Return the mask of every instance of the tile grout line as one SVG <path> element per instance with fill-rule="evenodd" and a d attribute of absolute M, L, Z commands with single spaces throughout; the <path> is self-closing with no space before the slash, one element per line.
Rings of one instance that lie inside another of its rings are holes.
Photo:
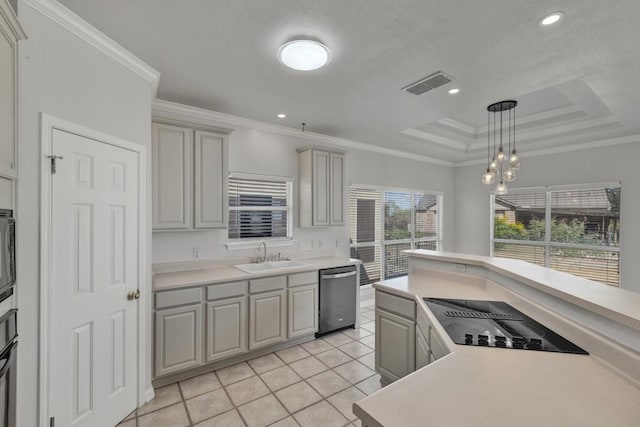
<path fill-rule="evenodd" d="M 188 409 L 184 395 L 182 391 L 182 388 L 178 381 L 177 385 L 185 412 L 186 412 L 190 427 L 193 427 L 194 424 Z"/>

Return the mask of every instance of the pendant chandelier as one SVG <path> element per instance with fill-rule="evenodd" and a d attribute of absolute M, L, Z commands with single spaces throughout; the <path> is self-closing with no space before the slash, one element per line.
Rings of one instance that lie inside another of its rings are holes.
<path fill-rule="evenodd" d="M 507 194 L 507 183 L 511 182 L 515 180 L 520 166 L 520 162 L 515 143 L 515 108 L 518 102 L 514 100 L 507 100 L 492 104 L 487 107 L 488 114 L 487 139 L 487 168 L 485 172 L 482 176 L 481 182 L 486 185 L 492 185 L 497 182 L 495 189 L 495 194 Z"/>

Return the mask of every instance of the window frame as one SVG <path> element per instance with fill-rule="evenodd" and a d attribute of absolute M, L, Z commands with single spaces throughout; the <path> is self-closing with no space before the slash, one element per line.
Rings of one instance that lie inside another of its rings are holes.
<path fill-rule="evenodd" d="M 621 181 L 616 181 L 612 182 L 606 182 L 535 187 L 515 188 L 509 190 L 509 194 L 520 194 L 545 193 L 545 234 L 543 240 L 496 239 L 494 235 L 495 225 L 496 196 L 495 191 L 490 191 L 490 237 L 489 246 L 490 256 L 494 256 L 495 243 L 506 243 L 516 245 L 536 246 L 544 248 L 544 263 L 546 268 L 551 268 L 551 249 L 555 247 L 562 247 L 570 249 L 589 250 L 603 252 L 612 252 L 620 254 L 622 235 L 620 237 L 618 246 L 613 246 L 593 245 L 577 243 L 553 242 L 551 229 L 552 221 L 552 197 L 553 193 L 571 191 L 590 190 L 612 188 L 622 188 Z M 620 270 L 621 260 L 618 254 L 618 269 Z M 609 286 L 616 286 L 610 284 L 599 282 Z M 621 284 L 620 280 L 617 285 L 619 288 Z"/>
<path fill-rule="evenodd" d="M 380 269 L 380 280 L 385 280 L 386 267 L 385 246 L 388 244 L 395 244 L 410 243 L 410 250 L 414 250 L 416 243 L 427 241 L 434 241 L 436 245 L 436 251 L 442 251 L 443 234 L 444 226 L 444 193 L 439 191 L 406 188 L 386 186 L 381 186 L 361 184 L 351 184 L 349 190 L 349 200 L 353 190 L 366 190 L 379 192 L 379 214 L 381 219 L 380 230 L 377 230 L 381 238 L 373 242 L 355 243 L 350 243 L 350 251 L 352 248 L 371 247 L 379 247 L 381 252 Z M 411 207 L 411 237 L 407 239 L 397 239 L 391 240 L 385 239 L 385 192 L 410 193 L 411 197 L 410 203 Z M 415 218 L 415 194 L 427 196 L 436 196 L 437 200 L 437 210 L 436 237 L 415 238 L 416 229 Z M 349 230 L 350 238 L 351 241 L 351 230 Z M 352 215 L 351 209 L 348 215 Z M 351 208 L 351 202 L 348 206 Z"/>
<path fill-rule="evenodd" d="M 265 175 L 234 172 L 230 172 L 228 176 L 227 185 L 228 193 L 227 198 L 228 206 L 227 208 L 230 219 L 232 211 L 257 211 L 286 212 L 287 218 L 286 233 L 286 237 L 251 237 L 241 238 L 243 237 L 233 238 L 229 237 L 232 226 L 231 221 L 229 221 L 227 232 L 227 241 L 234 244 L 266 241 L 267 242 L 284 242 L 293 240 L 293 178 L 286 176 Z M 231 206 L 230 199 L 232 196 L 231 185 L 230 187 L 231 179 L 235 179 L 259 181 L 274 183 L 285 183 L 286 199 L 286 206 Z"/>

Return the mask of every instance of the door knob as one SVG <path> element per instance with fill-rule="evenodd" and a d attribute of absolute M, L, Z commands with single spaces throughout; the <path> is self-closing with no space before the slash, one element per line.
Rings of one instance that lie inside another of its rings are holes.
<path fill-rule="evenodd" d="M 127 297 L 127 299 L 131 301 L 132 300 L 136 299 L 136 300 L 140 298 L 140 294 L 139 290 L 135 290 L 137 291 L 132 291 L 128 292 Z"/>

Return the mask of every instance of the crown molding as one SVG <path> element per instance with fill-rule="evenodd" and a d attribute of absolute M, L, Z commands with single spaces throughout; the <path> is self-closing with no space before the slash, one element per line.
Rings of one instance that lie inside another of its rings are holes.
<path fill-rule="evenodd" d="M 459 151 L 466 152 L 468 148 L 471 144 L 457 141 L 453 139 L 441 136 L 433 133 L 420 130 L 414 128 L 410 128 L 405 130 L 401 131 L 402 134 L 420 139 L 421 140 L 430 142 L 438 144 L 445 148 L 459 152 Z"/>
<path fill-rule="evenodd" d="M 203 126 L 208 126 L 220 128 L 243 127 L 294 137 L 320 143 L 329 144 L 351 150 L 361 150 L 438 165 L 452 167 L 455 163 L 426 156 L 378 146 L 370 144 L 308 131 L 303 132 L 299 129 L 260 121 L 186 105 L 163 100 L 157 99 L 152 102 L 152 115 L 154 119 L 180 121 L 186 123 L 191 123 Z"/>
<path fill-rule="evenodd" d="M 566 146 L 549 148 L 518 153 L 521 158 L 528 158 L 569 152 L 586 150 L 587 149 L 600 148 L 631 143 L 640 143 L 640 134 L 634 134 L 632 135 L 622 136 L 608 139 L 575 144 Z M 453 167 L 461 167 L 473 165 L 486 164 L 486 159 L 478 159 L 455 163 Z"/>
<path fill-rule="evenodd" d="M 2 0 L 0 3 L 0 15 L 9 23 L 9 27 L 15 39 L 18 40 L 26 39 L 27 37 L 23 29 L 20 24 L 14 11 L 7 0 Z"/>
<path fill-rule="evenodd" d="M 54 0 L 21 0 L 21 2 L 30 7 L 84 41 L 88 43 L 117 62 L 129 69 L 150 83 L 152 87 L 151 98 L 155 98 L 159 83 L 160 73 L 147 64 L 90 24 L 60 3 Z"/>

